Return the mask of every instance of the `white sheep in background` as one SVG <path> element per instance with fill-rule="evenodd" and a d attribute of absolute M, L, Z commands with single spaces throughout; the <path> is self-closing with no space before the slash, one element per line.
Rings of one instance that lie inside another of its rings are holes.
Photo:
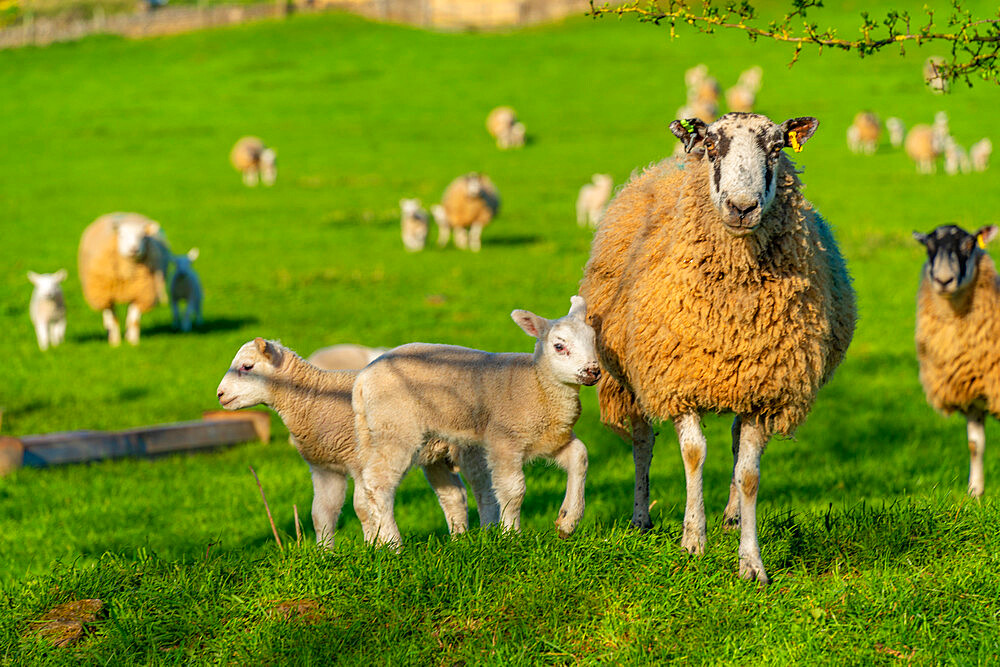
<path fill-rule="evenodd" d="M 523 147 L 525 140 L 525 128 L 523 123 L 519 122 L 515 110 L 508 106 L 502 106 L 494 109 L 489 113 L 486 122 L 486 126 L 489 132 L 496 140 L 498 147 L 505 150 L 510 148 Z"/>
<path fill-rule="evenodd" d="M 968 155 L 964 148 L 956 142 L 953 137 L 949 136 L 945 139 L 944 158 L 944 169 L 947 174 L 952 175 L 969 172 L 971 168 Z"/>
<path fill-rule="evenodd" d="M 34 286 L 29 305 L 29 315 L 34 326 L 39 347 L 43 351 L 61 344 L 64 339 L 66 327 L 66 311 L 64 295 L 59 284 L 68 277 L 65 268 L 54 273 L 40 274 L 30 271 L 26 274 Z"/>
<path fill-rule="evenodd" d="M 429 229 L 429 217 L 427 211 L 423 209 L 419 199 L 404 199 L 400 200 L 399 204 L 401 211 L 401 236 L 405 249 L 410 252 L 419 252 L 425 247 Z"/>
<path fill-rule="evenodd" d="M 499 194 L 494 184 L 486 175 L 475 172 L 470 172 L 455 179 L 448 185 L 442 197 L 441 205 L 431 208 L 439 228 L 438 247 L 444 247 L 448 244 L 450 232 L 454 232 L 456 246 L 461 249 L 468 249 L 477 253 L 481 247 L 481 235 L 484 227 L 488 225 L 497 214 L 500 204 Z"/>
<path fill-rule="evenodd" d="M 576 212 L 578 225 L 583 226 L 589 224 L 592 228 L 596 228 L 613 191 L 613 180 L 610 174 L 594 174 L 591 182 L 581 187 L 576 204 Z"/>
<path fill-rule="evenodd" d="M 982 496 L 985 486 L 983 464 L 985 445 L 985 419 L 988 414 L 1000 419 L 1000 353 L 1000 276 L 984 247 L 999 233 L 996 225 L 983 227 L 973 235 L 954 225 L 937 227 L 931 234 L 913 233 L 914 238 L 926 247 L 928 258 L 923 267 L 918 293 L 915 340 L 920 370 L 920 378 L 929 405 L 946 415 L 959 411 L 966 417 L 970 464 L 968 492 L 973 497 Z"/>
<path fill-rule="evenodd" d="M 877 114 L 869 111 L 858 112 L 847 132 L 847 141 L 849 149 L 854 153 L 861 153 L 869 155 L 876 153 L 881 132 L 881 122 Z"/>
<path fill-rule="evenodd" d="M 318 349 L 307 358 L 308 362 L 323 370 L 360 370 L 389 349 L 383 347 L 373 348 L 352 344 L 339 344 Z"/>
<path fill-rule="evenodd" d="M 526 461 L 538 457 L 549 458 L 568 472 L 566 495 L 555 523 L 561 535 L 572 534 L 583 514 L 588 451 L 571 429 L 580 415 L 579 386 L 595 384 L 600 375 L 594 345 L 594 331 L 585 323 L 586 303 L 575 295 L 568 315 L 552 321 L 522 310 L 513 311 L 512 318 L 529 335 L 536 338 L 534 354 L 497 354 L 455 346 L 414 343 L 390 350 L 360 372 L 354 386 L 353 400 L 359 449 L 380 453 L 369 460 L 361 476 L 371 515 L 365 539 L 379 543 L 400 544 L 400 535 L 392 512 L 396 488 L 429 437 L 445 440 L 460 450 L 483 448 L 489 463 L 503 528 L 518 531 L 525 486 L 523 467 Z"/>
<path fill-rule="evenodd" d="M 114 311 L 116 304 L 127 304 L 126 327 L 126 340 L 136 346 L 139 342 L 141 316 L 166 298 L 165 278 L 171 254 L 158 223 L 137 213 L 113 213 L 99 217 L 84 230 L 78 252 L 78 267 L 83 295 L 91 308 L 102 312 L 103 323 L 108 332 L 108 343 L 115 347 L 121 343 L 120 326 Z"/>
<path fill-rule="evenodd" d="M 992 141 L 988 138 L 984 138 L 970 146 L 969 153 L 970 164 L 973 171 L 982 172 L 988 168 L 989 160 L 992 150 Z"/>
<path fill-rule="evenodd" d="M 936 160 L 940 156 L 942 149 L 938 147 L 935 138 L 935 129 L 925 124 L 919 124 L 912 127 L 906 136 L 904 148 L 907 154 L 915 163 L 918 173 L 928 174 L 936 172 Z"/>
<path fill-rule="evenodd" d="M 188 333 L 192 327 L 192 321 L 200 327 L 203 323 L 202 307 L 203 301 L 203 292 L 200 279 L 192 264 L 199 256 L 199 248 L 192 248 L 186 255 L 174 255 L 173 259 L 176 269 L 171 279 L 170 286 L 170 296 L 174 328 Z M 185 308 L 182 316 L 179 311 L 180 302 L 185 302 Z"/>
<path fill-rule="evenodd" d="M 934 93 L 939 94 L 946 93 L 950 88 L 950 82 L 942 74 L 942 68 L 946 63 L 945 57 L 937 56 L 931 56 L 926 59 L 923 68 L 923 79 L 925 83 Z"/>
<path fill-rule="evenodd" d="M 314 488 L 312 518 L 318 544 L 333 548 L 336 526 L 345 498 L 348 474 L 355 479 L 354 508 L 367 533 L 369 523 L 359 475 L 370 458 L 378 458 L 370 449 L 359 447 L 355 439 L 351 394 L 357 371 L 324 371 L 305 361 L 291 350 L 277 342 L 256 338 L 240 347 L 217 390 L 218 400 L 225 409 L 232 410 L 263 404 L 277 412 L 289 430 L 293 443 L 309 466 Z M 452 534 L 464 533 L 468 525 L 466 492 L 462 479 L 453 471 L 452 448 L 438 440 L 424 441 L 428 443 L 417 458 L 437 496 Z M 456 456 L 475 493 L 481 522 L 484 526 L 496 523 L 499 513 L 483 453 L 475 448 L 463 448 Z"/>
<path fill-rule="evenodd" d="M 239 139 L 233 147 L 230 154 L 230 161 L 234 168 L 241 172 L 244 184 L 248 186 L 256 186 L 260 180 L 266 187 L 274 184 L 277 175 L 276 154 L 275 150 L 266 146 L 262 140 L 254 136 L 246 136 Z"/>
<path fill-rule="evenodd" d="M 758 65 L 743 71 L 740 75 L 737 83 L 726 91 L 726 98 L 729 111 L 746 112 L 752 112 L 762 81 L 762 70 Z"/>
<path fill-rule="evenodd" d="M 905 126 L 902 120 L 897 117 L 890 117 L 885 120 L 885 125 L 888 132 L 891 146 L 897 148 L 902 147 L 905 136 Z"/>

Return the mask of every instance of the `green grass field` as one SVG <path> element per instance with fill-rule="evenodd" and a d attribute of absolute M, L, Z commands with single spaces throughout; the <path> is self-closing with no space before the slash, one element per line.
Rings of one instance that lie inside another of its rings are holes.
<path fill-rule="evenodd" d="M 654 532 L 642 536 L 629 531 L 633 472 L 631 450 L 600 424 L 594 391 L 585 387 L 578 433 L 590 450 L 586 518 L 578 534 L 560 542 L 552 525 L 566 484 L 563 473 L 542 463 L 530 466 L 521 536 L 474 532 L 451 543 L 434 496 L 418 471 L 409 475 L 398 494 L 396 512 L 406 545 L 400 555 L 366 548 L 349 503 L 340 521 L 336 551 L 322 554 L 309 544 L 276 549 L 248 464 L 255 466 L 288 543 L 297 503 L 311 541 L 309 475 L 276 417 L 274 440 L 207 454 L 20 471 L 0 480 L 0 664 L 354 663 L 475 664 L 678 661 L 720 663 L 981 664 L 1000 655 L 1000 470 L 995 422 L 987 426 L 986 496 L 975 503 L 965 497 L 968 458 L 962 419 L 938 417 L 923 401 L 913 349 L 914 299 L 923 252 L 909 234 L 952 221 L 969 229 L 997 221 L 999 173 L 919 176 L 904 154 L 887 146 L 871 158 L 849 154 L 843 135 L 855 112 L 866 107 L 915 125 L 947 109 L 955 138 L 966 146 L 995 131 L 996 88 L 983 83 L 936 98 L 921 85 L 920 66 L 929 49 L 860 60 L 852 54 L 808 52 L 789 70 L 790 50 L 728 34 L 702 36 L 609 19 L 584 20 L 499 34 L 438 34 L 331 14 L 139 42 L 103 37 L 46 48 L 0 52 L 0 225 L 4 249 L 0 280 L 0 321 L 7 348 L 0 381 L 4 434 L 125 427 L 195 418 L 215 405 L 215 388 L 240 344 L 257 335 L 279 339 L 303 354 L 338 341 L 391 346 L 417 340 L 513 351 L 532 349 L 508 313 L 522 307 L 553 318 L 566 312 L 588 254 L 590 235 L 573 221 L 576 191 L 596 171 L 610 172 L 618 183 L 675 147 L 667 125 L 683 101 L 683 71 L 701 61 L 727 86 L 753 62 L 765 68 L 759 110 L 776 120 L 814 114 L 821 128 L 798 157 L 808 196 L 833 225 L 855 280 L 861 316 L 852 349 L 795 439 L 773 441 L 763 459 L 759 508 L 762 551 L 773 585 L 762 590 L 735 577 L 737 537 L 720 529 L 730 467 L 728 417 L 706 416 L 709 549 L 702 559 L 688 557 L 679 547 L 685 480 L 671 427 L 663 427 L 652 470 Z M 98 214 L 135 210 L 161 221 L 176 253 L 198 245 L 207 324 L 199 333 L 174 334 L 167 307 L 145 317 L 141 346 L 112 349 L 80 293 L 75 257 L 80 233 Z M 416 255 L 402 251 L 396 202 L 412 195 L 432 204 L 453 176 L 483 170 L 498 184 L 504 204 L 478 255 L 432 247 Z M 48 272 L 67 267 L 68 342 L 42 354 L 28 318 L 28 270 Z M 56 603 L 100 596 L 106 611 L 75 649 L 54 650 L 30 633 L 31 622 Z M 280 171 L 275 188 L 246 189 L 226 159 L 233 141 L 252 132 L 278 148 Z M 484 129 L 485 114 L 497 104 L 513 104 L 527 125 L 531 143 L 522 151 L 498 152 Z M 307 617 L 286 622 L 268 610 L 282 600 L 308 600 L 316 606 Z M 855 2 L 815 17 L 850 29 L 869 5 Z"/>

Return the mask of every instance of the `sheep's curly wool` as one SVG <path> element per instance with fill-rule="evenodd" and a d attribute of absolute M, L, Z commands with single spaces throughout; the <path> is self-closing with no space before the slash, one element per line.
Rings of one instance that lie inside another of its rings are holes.
<path fill-rule="evenodd" d="M 78 268 L 83 294 L 90 307 L 97 311 L 113 308 L 115 304 L 135 304 L 144 314 L 156 306 L 165 294 L 164 276 L 166 268 L 165 246 L 153 241 L 147 244 L 147 253 L 141 262 L 122 256 L 118 251 L 118 238 L 114 225 L 115 217 L 134 216 L 138 214 L 108 214 L 97 219 L 84 230 L 78 251 Z"/>
<path fill-rule="evenodd" d="M 633 180 L 611 203 L 594 240 L 580 292 L 588 304 L 588 319 L 597 332 L 598 351 L 605 371 L 598 387 L 602 421 L 621 429 L 637 418 L 670 419 L 689 412 L 724 411 L 755 415 L 768 431 L 791 435 L 806 417 L 817 392 L 843 358 L 853 335 L 856 318 L 855 296 L 845 266 L 828 226 L 799 192 L 801 185 L 792 162 L 783 154 L 775 173 L 777 191 L 772 205 L 753 234 L 740 238 L 730 236 L 710 200 L 709 163 L 703 156 L 689 155 L 680 161 L 666 159 Z"/>
<path fill-rule="evenodd" d="M 1000 280 L 992 258 L 980 252 L 976 269 L 976 278 L 956 302 L 936 294 L 930 284 L 925 271 L 918 291 L 916 329 L 916 344 L 921 380 L 928 402 L 946 416 L 957 410 L 964 411 L 974 406 L 983 408 L 995 417 L 1000 418 L 1000 353 L 997 346 L 1000 336 Z"/>
<path fill-rule="evenodd" d="M 471 196 L 467 190 L 467 176 L 458 177 L 449 184 L 443 194 L 441 203 L 445 210 L 449 226 L 453 228 L 467 228 L 477 224 L 485 226 L 496 216 L 500 205 L 500 200 L 498 192 L 495 186 L 487 176 L 479 175 L 483 189 L 478 196 Z"/>

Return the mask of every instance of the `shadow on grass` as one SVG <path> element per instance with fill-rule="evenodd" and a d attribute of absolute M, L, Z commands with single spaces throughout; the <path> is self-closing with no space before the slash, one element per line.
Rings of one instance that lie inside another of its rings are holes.
<path fill-rule="evenodd" d="M 490 238 L 483 241 L 483 245 L 502 246 L 514 246 L 531 245 L 539 243 L 543 241 L 543 237 L 536 235 L 513 235 L 509 236 Z"/>
<path fill-rule="evenodd" d="M 215 317 L 206 319 L 202 325 L 193 327 L 192 331 L 184 333 L 174 329 L 171 323 L 163 323 L 141 328 L 140 339 L 165 335 L 202 335 L 220 332 L 234 331 L 258 323 L 258 319 L 254 317 Z M 93 330 L 77 334 L 71 339 L 78 343 L 101 342 L 107 342 L 107 335 L 105 331 Z M 123 346 L 128 344 L 123 341 Z"/>

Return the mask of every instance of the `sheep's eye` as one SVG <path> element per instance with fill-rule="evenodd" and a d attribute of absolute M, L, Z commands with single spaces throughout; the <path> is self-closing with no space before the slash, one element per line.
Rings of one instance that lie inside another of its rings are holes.
<path fill-rule="evenodd" d="M 555 343 L 554 347 L 556 351 L 562 352 L 565 348 L 562 343 Z"/>
<path fill-rule="evenodd" d="M 706 140 L 704 143 L 706 149 L 710 151 L 714 150 L 715 146 L 714 142 L 710 140 Z"/>
<path fill-rule="evenodd" d="M 251 371 L 255 365 L 251 363 L 244 363 L 242 366 L 242 370 L 245 371 Z"/>

